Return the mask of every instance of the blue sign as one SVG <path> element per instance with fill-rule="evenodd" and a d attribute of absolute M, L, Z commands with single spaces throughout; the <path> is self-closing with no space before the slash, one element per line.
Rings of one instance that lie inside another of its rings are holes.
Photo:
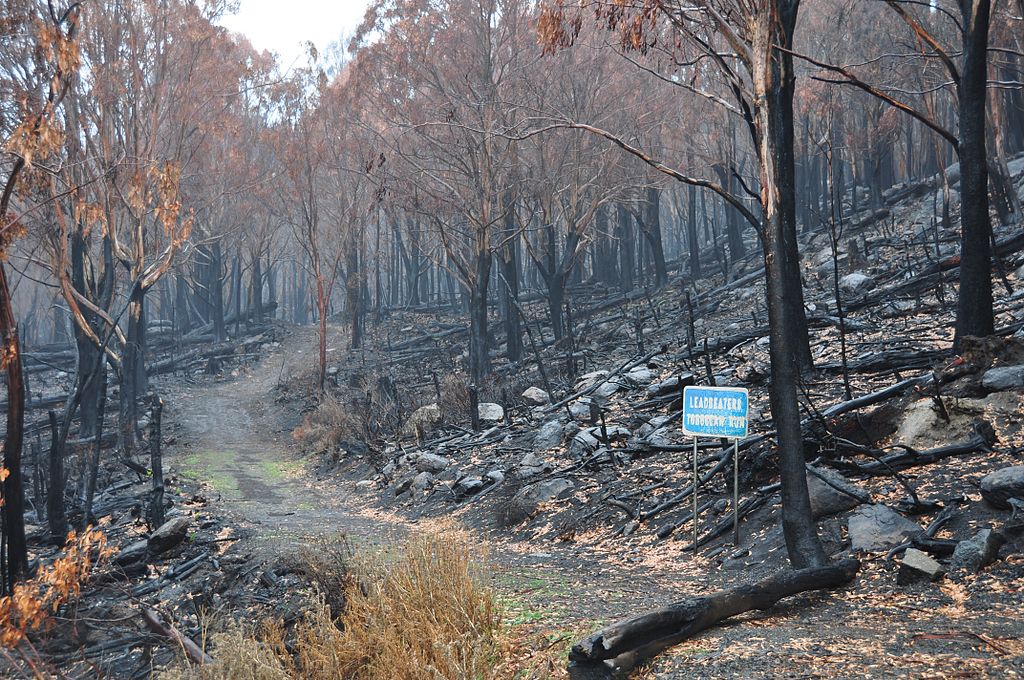
<path fill-rule="evenodd" d="M 683 430 L 685 434 L 695 437 L 743 438 L 747 436 L 748 426 L 748 389 L 742 388 L 689 386 L 684 388 L 683 401 Z"/>

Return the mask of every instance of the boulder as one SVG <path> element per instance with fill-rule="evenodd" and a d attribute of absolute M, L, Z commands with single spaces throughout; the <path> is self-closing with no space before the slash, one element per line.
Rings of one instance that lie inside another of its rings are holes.
<path fill-rule="evenodd" d="M 120 550 L 114 560 L 115 564 L 123 567 L 145 560 L 149 552 L 148 540 L 140 540 L 132 543 Z"/>
<path fill-rule="evenodd" d="M 412 480 L 411 487 L 414 492 L 425 493 L 433 485 L 434 479 L 433 474 L 427 471 L 423 471 L 416 475 Z"/>
<path fill-rule="evenodd" d="M 565 429 L 564 425 L 558 421 L 549 421 L 541 426 L 534 437 L 533 443 L 535 448 L 541 450 L 546 450 L 560 446 L 563 440 Z"/>
<path fill-rule="evenodd" d="M 542 503 L 566 498 L 573 492 L 574 484 L 568 479 L 559 477 L 539 482 L 523 487 L 513 497 L 511 503 L 515 514 L 525 518 L 531 516 L 536 513 Z"/>
<path fill-rule="evenodd" d="M 1009 500 L 1013 497 L 1024 501 L 1024 465 L 1006 467 L 989 474 L 982 478 L 980 484 L 980 490 L 984 499 L 993 506 L 1002 509 L 1012 509 Z"/>
<path fill-rule="evenodd" d="M 998 392 L 1001 391 L 1020 390 L 1024 390 L 1024 365 L 1016 365 L 1012 366 L 1004 366 L 990 369 L 985 372 L 982 377 L 982 385 L 986 390 Z"/>
<path fill-rule="evenodd" d="M 609 372 L 605 370 L 597 370 L 580 376 L 574 388 L 578 391 L 586 389 L 605 379 Z"/>
<path fill-rule="evenodd" d="M 467 496 L 475 494 L 485 487 L 485 482 L 479 477 L 471 476 L 467 476 L 458 481 L 455 487 L 456 494 L 462 496 Z"/>
<path fill-rule="evenodd" d="M 650 384 L 654 378 L 654 374 L 652 370 L 644 366 L 638 366 L 626 373 L 626 378 L 640 386 L 645 386 Z"/>
<path fill-rule="evenodd" d="M 620 390 L 624 386 L 621 382 L 613 378 L 600 384 L 592 393 L 593 396 L 599 399 L 606 399 Z"/>
<path fill-rule="evenodd" d="M 158 554 L 173 548 L 182 542 L 186 537 L 192 521 L 186 516 L 179 516 L 165 522 L 148 537 L 148 547 L 151 552 Z"/>
<path fill-rule="evenodd" d="M 990 564 L 997 558 L 999 550 L 1005 542 L 1003 535 L 988 528 L 979 531 L 972 538 L 958 542 L 950 561 L 951 568 L 963 569 L 973 572 L 978 572 Z"/>
<path fill-rule="evenodd" d="M 870 501 L 870 494 L 861 489 L 839 474 L 830 470 L 818 468 L 808 469 L 807 481 L 810 498 L 812 515 L 816 518 L 827 516 L 852 509 L 863 503 Z"/>
<path fill-rule="evenodd" d="M 403 427 L 404 432 L 411 435 L 415 435 L 418 431 L 426 429 L 438 423 L 442 420 L 442 414 L 439 405 L 435 403 L 421 407 L 414 411 L 406 422 Z"/>
<path fill-rule="evenodd" d="M 839 285 L 842 291 L 852 294 L 861 294 L 871 289 L 874 285 L 874 279 L 871 277 L 861 272 L 854 272 L 845 276 L 840 279 Z"/>
<path fill-rule="evenodd" d="M 356 491 L 362 493 L 366 493 L 371 491 L 375 488 L 376 484 L 373 480 L 366 479 L 368 480 L 361 480 L 356 483 Z"/>
<path fill-rule="evenodd" d="M 523 479 L 542 474 L 548 470 L 550 466 L 543 458 L 535 453 L 529 453 L 521 460 L 519 465 L 516 469 L 516 475 Z"/>
<path fill-rule="evenodd" d="M 693 373 L 684 373 L 679 376 L 671 377 L 665 380 L 651 385 L 647 387 L 647 394 L 649 398 L 653 398 L 673 394 L 677 394 L 683 387 L 696 385 L 696 378 Z"/>
<path fill-rule="evenodd" d="M 572 402 L 569 406 L 569 411 L 572 417 L 578 421 L 589 421 L 590 417 L 592 400 L 589 398 L 582 398 Z"/>
<path fill-rule="evenodd" d="M 447 468 L 450 463 L 449 459 L 439 455 L 430 453 L 418 453 L 411 461 L 413 466 L 420 472 L 428 472 L 434 474 L 440 473 Z"/>
<path fill-rule="evenodd" d="M 544 390 L 534 386 L 531 386 L 522 393 L 522 398 L 529 404 L 539 406 L 547 405 L 550 401 L 550 395 Z"/>
<path fill-rule="evenodd" d="M 582 430 L 574 436 L 570 444 L 570 454 L 577 456 L 582 456 L 597 449 L 600 445 L 600 441 L 592 434 L 592 430 Z"/>
<path fill-rule="evenodd" d="M 486 477 L 489 483 L 496 484 L 502 483 L 505 479 L 505 473 L 500 470 L 492 470 L 486 473 Z"/>
<path fill-rule="evenodd" d="M 484 402 L 478 404 L 478 412 L 480 420 L 491 422 L 498 422 L 504 419 L 505 413 L 503 407 L 496 403 Z"/>
<path fill-rule="evenodd" d="M 945 571 L 941 565 L 927 554 L 914 548 L 909 548 L 905 551 L 897 577 L 897 585 L 905 585 L 924 580 L 933 581 L 938 580 L 944 575 Z"/>
<path fill-rule="evenodd" d="M 848 532 L 853 550 L 858 551 L 872 552 L 886 550 L 905 541 L 909 537 L 922 531 L 919 525 L 881 504 L 861 506 L 850 518 L 848 524 Z"/>

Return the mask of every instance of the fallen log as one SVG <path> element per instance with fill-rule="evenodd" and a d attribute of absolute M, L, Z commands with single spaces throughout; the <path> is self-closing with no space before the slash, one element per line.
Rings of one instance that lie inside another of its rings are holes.
<path fill-rule="evenodd" d="M 897 472 L 913 467 L 931 464 L 950 457 L 981 452 L 990 452 L 996 441 L 995 434 L 991 425 L 984 421 L 976 423 L 973 434 L 966 441 L 922 451 L 903 444 L 893 445 L 901 452 L 883 455 L 881 450 L 858 446 L 843 441 L 843 446 L 876 458 L 872 463 L 858 463 L 851 461 L 836 461 L 837 466 L 847 467 L 856 472 L 870 476 L 880 476 Z"/>
<path fill-rule="evenodd" d="M 162 623 L 156 611 L 145 607 L 142 611 L 142 617 L 146 625 L 150 630 L 167 638 L 179 645 L 191 661 L 199 665 L 207 663 L 212 663 L 213 659 L 200 648 L 196 643 L 172 626 L 167 626 Z"/>
<path fill-rule="evenodd" d="M 829 565 L 792 571 L 785 570 L 753 584 L 737 586 L 706 596 L 688 598 L 633 618 L 625 619 L 605 627 L 575 644 L 570 651 L 569 677 L 577 679 L 624 677 L 631 669 L 668 648 L 693 636 L 725 619 L 753 609 L 766 610 L 783 598 L 807 591 L 839 587 L 852 580 L 860 568 L 860 561 L 847 559 Z"/>

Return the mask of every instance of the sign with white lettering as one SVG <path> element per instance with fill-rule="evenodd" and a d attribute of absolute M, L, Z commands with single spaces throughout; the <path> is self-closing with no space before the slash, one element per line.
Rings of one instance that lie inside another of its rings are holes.
<path fill-rule="evenodd" d="M 684 387 L 683 402 L 683 430 L 685 434 L 695 437 L 743 438 L 747 436 L 748 426 L 748 390 L 743 388 L 693 386 Z"/>

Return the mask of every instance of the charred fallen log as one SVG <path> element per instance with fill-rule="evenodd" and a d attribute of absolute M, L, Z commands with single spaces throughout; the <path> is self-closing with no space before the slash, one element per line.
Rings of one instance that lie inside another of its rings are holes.
<path fill-rule="evenodd" d="M 766 610 L 783 598 L 807 591 L 839 587 L 851 581 L 860 568 L 860 561 L 848 559 L 833 564 L 793 571 L 785 570 L 752 584 L 737 586 L 706 596 L 688 598 L 638 616 L 617 622 L 603 628 L 573 645 L 570 654 L 570 677 L 577 679 L 622 677 L 638 664 L 728 618 L 753 609 Z"/>

